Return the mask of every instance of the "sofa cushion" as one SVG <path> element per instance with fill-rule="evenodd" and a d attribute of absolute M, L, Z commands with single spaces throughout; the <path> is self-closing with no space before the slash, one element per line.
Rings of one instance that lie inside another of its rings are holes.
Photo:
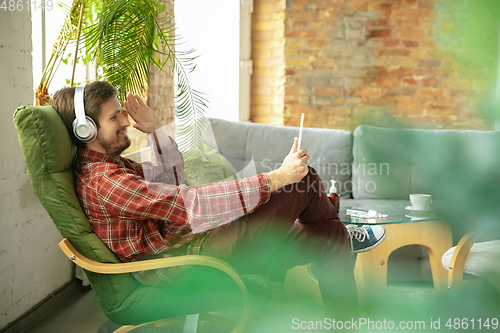
<path fill-rule="evenodd" d="M 361 125 L 354 132 L 352 177 L 353 191 L 353 199 L 408 199 L 409 193 L 433 193 L 434 179 L 443 175 L 445 170 L 453 170 L 458 166 L 463 166 L 471 161 L 475 163 L 470 172 L 478 171 L 483 166 L 500 166 L 500 157 L 496 152 L 500 146 L 500 132 L 479 131 L 439 130 L 416 130 L 406 129 L 402 130 L 383 128 Z"/>
<path fill-rule="evenodd" d="M 190 177 L 186 176 L 186 183 L 189 185 L 193 185 L 198 186 L 211 183 L 233 180 L 239 178 L 237 172 L 231 163 L 227 159 L 214 149 L 209 146 L 208 143 L 204 143 L 202 161 L 204 165 L 203 173 L 196 176 Z"/>
<path fill-rule="evenodd" d="M 255 164 L 256 172 L 261 173 L 272 171 L 280 166 L 284 158 L 288 154 L 293 143 L 293 139 L 299 135 L 298 127 L 275 126 L 255 123 L 233 122 L 217 119 L 210 119 L 211 127 L 213 131 L 218 151 L 228 158 L 235 167 L 239 171 L 235 164 L 234 160 L 240 160 L 243 164 L 252 158 Z M 302 148 L 306 148 L 310 157 L 309 165 L 313 166 L 323 180 L 324 186 L 328 190 L 330 181 L 333 177 L 337 182 L 337 188 L 340 195 L 344 197 L 351 197 L 351 186 L 347 186 L 350 182 L 351 176 L 352 150 L 352 133 L 348 131 L 331 129 L 303 128 Z"/>

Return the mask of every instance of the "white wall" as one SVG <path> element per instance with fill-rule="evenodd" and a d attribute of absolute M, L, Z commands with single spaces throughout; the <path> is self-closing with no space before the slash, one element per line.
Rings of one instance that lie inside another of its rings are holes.
<path fill-rule="evenodd" d="M 12 118 L 13 113 L 18 106 L 33 103 L 33 87 L 31 49 L 31 25 L 30 12 L 25 9 L 24 11 L 8 11 L 0 10 L 0 100 L 3 104 L 0 108 L 0 329 L 17 319 L 46 297 L 72 279 L 72 265 L 59 249 L 57 245 L 61 238 L 59 233 L 39 203 L 33 193 L 24 164 Z"/>

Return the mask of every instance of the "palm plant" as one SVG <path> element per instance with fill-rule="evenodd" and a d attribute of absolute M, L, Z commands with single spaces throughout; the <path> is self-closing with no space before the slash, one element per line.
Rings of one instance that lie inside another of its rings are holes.
<path fill-rule="evenodd" d="M 162 70 L 168 61 L 171 64 L 177 79 L 176 113 L 180 123 L 179 144 L 185 147 L 185 170 L 187 175 L 195 176 L 202 170 L 201 155 L 205 117 L 206 100 L 201 93 L 191 88 L 189 84 L 188 75 L 195 67 L 193 50 L 183 52 L 174 50 L 176 40 L 175 29 L 171 15 L 165 13 L 165 7 L 156 0 L 86 0 L 74 0 L 68 14 L 48 65 L 44 71 L 42 80 L 37 91 L 37 104 L 46 100 L 47 89 L 54 71 L 59 64 L 69 43 L 76 40 L 77 49 L 85 49 L 88 60 L 95 61 L 104 78 L 118 89 L 120 99 L 124 99 L 128 91 L 142 95 L 146 94 L 146 88 L 150 81 L 150 68 L 151 64 Z M 166 55 L 165 61 L 160 61 L 159 54 Z M 84 24 L 78 25 L 80 13 Z M 78 40 L 80 30 L 82 41 Z"/>

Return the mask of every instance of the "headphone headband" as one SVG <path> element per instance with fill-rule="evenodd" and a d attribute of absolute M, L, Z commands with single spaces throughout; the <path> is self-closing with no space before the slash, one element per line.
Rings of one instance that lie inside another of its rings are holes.
<path fill-rule="evenodd" d="M 75 89 L 74 101 L 75 105 L 75 115 L 78 120 L 78 122 L 83 124 L 85 121 L 84 99 L 84 95 L 85 85 L 81 85 L 83 86 L 77 86 Z"/>

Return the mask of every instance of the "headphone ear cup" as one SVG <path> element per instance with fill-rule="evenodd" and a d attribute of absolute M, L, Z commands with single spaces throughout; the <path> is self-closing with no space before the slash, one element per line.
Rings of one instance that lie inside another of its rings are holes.
<path fill-rule="evenodd" d="M 97 135 L 97 127 L 94 121 L 89 117 L 85 115 L 84 101 L 84 97 L 85 85 L 75 87 L 74 101 L 75 107 L 75 118 L 72 125 L 74 134 L 77 139 L 84 143 L 88 143 L 93 141 Z"/>
<path fill-rule="evenodd" d="M 77 118 L 76 117 L 73 123 L 73 131 L 77 139 L 85 143 L 87 143 L 91 142 L 96 138 L 97 134 L 97 127 L 95 123 L 92 118 L 91 118 L 87 116 L 85 117 L 86 123 L 81 124 L 79 123 Z"/>

